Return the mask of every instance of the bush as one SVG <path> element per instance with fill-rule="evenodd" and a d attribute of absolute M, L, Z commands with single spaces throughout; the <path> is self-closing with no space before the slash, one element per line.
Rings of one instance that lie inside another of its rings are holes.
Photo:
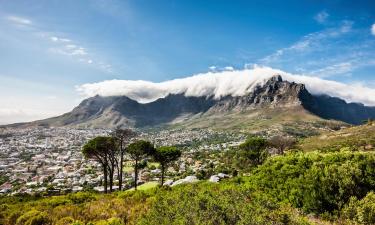
<path fill-rule="evenodd" d="M 56 225 L 69 225 L 74 223 L 75 222 L 73 218 L 71 217 L 64 217 L 62 218 L 56 222 Z"/>
<path fill-rule="evenodd" d="M 248 189 L 243 185 L 239 185 L 232 182 L 218 185 L 206 183 L 192 184 L 178 186 L 170 190 L 161 189 L 156 195 L 152 202 L 150 211 L 141 219 L 140 224 L 236 224 L 283 224 L 287 221 L 290 224 L 308 224 L 304 217 L 298 214 L 298 212 L 290 207 L 276 203 L 273 199 L 260 193 L 255 193 Z"/>
<path fill-rule="evenodd" d="M 85 192 L 79 192 L 77 193 L 68 195 L 68 199 L 72 201 L 75 204 L 79 204 L 90 201 L 95 200 L 95 197 L 93 193 Z"/>
<path fill-rule="evenodd" d="M 375 190 L 375 159 L 374 154 L 343 152 L 325 154 L 315 153 L 300 153 L 274 157 L 267 161 L 255 170 L 254 174 L 250 182 L 254 189 L 262 189 L 269 193 L 280 201 L 285 202 L 289 202 L 295 207 L 303 208 L 307 212 L 311 212 L 320 214 L 326 212 L 332 213 L 342 208 L 349 200 L 351 196 L 361 198 L 365 196 L 369 190 Z"/>
<path fill-rule="evenodd" d="M 118 218 L 111 218 L 107 220 L 102 220 L 94 223 L 94 225 L 124 225 L 124 223 Z"/>
<path fill-rule="evenodd" d="M 51 220 L 49 219 L 47 214 L 45 212 L 41 212 L 36 210 L 31 210 L 21 216 L 17 219 L 16 225 L 46 225 L 51 224 Z"/>
<path fill-rule="evenodd" d="M 353 197 L 351 198 L 349 202 L 344 208 L 342 211 L 342 217 L 349 220 L 353 221 L 359 224 L 375 224 L 375 196 L 374 192 L 369 192 L 363 199 L 359 200 L 357 198 Z"/>

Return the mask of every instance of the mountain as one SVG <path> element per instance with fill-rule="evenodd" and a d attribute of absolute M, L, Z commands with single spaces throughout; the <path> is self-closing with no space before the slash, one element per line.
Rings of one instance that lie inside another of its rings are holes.
<path fill-rule="evenodd" d="M 96 96 L 86 99 L 70 112 L 57 117 L 23 124 L 19 124 L 15 126 L 65 126 L 88 127 L 104 127 L 108 128 L 121 127 L 135 127 L 142 128 L 146 127 L 165 126 L 184 128 L 199 128 L 257 130 L 264 130 L 271 127 L 297 125 L 310 123 L 318 129 L 324 124 L 335 125 L 346 123 L 353 124 L 359 124 L 370 118 L 375 118 L 375 107 L 368 107 L 358 103 L 347 103 L 341 99 L 324 95 L 319 96 L 310 94 L 303 84 L 285 81 L 279 74 L 270 79 L 263 85 L 259 85 L 246 95 L 242 96 L 226 96 L 216 100 L 213 96 L 204 96 L 198 97 L 181 94 L 171 94 L 152 102 L 143 104 L 124 96 L 112 96 L 108 97 Z M 343 122 L 338 124 L 335 120 Z"/>

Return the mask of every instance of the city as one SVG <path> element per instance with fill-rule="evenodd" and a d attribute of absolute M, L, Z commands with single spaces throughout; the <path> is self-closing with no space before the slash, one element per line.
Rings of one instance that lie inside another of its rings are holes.
<path fill-rule="evenodd" d="M 0 194 L 14 195 L 20 193 L 33 194 L 37 193 L 60 194 L 85 190 L 103 191 L 102 183 L 103 177 L 100 166 L 96 161 L 85 159 L 81 152 L 82 146 L 90 139 L 97 136 L 107 136 L 111 134 L 111 129 L 76 129 L 75 128 L 30 128 L 24 129 L 9 128 L 1 130 L 0 137 L 0 171 L 1 177 Z M 182 183 L 184 178 L 190 175 L 194 175 L 213 161 L 205 161 L 204 165 L 201 160 L 195 160 L 192 155 L 196 152 L 211 151 L 221 151 L 240 144 L 245 139 L 245 135 L 233 135 L 222 132 L 215 132 L 207 130 L 167 130 L 151 132 L 141 132 L 137 138 L 151 141 L 157 146 L 178 146 L 183 150 L 183 154 L 174 167 L 168 167 L 168 173 L 171 179 L 166 184 L 172 184 L 175 177 L 180 177 Z M 160 170 L 155 163 L 148 163 L 148 166 L 141 171 L 138 183 L 158 182 Z M 128 160 L 125 167 L 124 180 L 129 182 L 127 188 L 131 188 L 131 183 L 134 178 L 134 173 L 131 166 L 132 162 Z"/>

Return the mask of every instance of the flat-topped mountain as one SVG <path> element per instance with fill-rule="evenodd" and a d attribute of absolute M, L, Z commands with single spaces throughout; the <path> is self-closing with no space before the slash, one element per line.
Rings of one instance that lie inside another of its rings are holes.
<path fill-rule="evenodd" d="M 227 123 L 222 128 L 231 128 L 231 122 L 234 127 L 240 123 L 243 129 L 247 123 L 254 123 L 258 120 L 274 120 L 284 114 L 280 119 L 285 120 L 285 116 L 289 117 L 288 122 L 295 120 L 302 122 L 306 121 L 314 121 L 333 120 L 351 124 L 359 124 L 370 118 L 375 118 L 375 107 L 368 107 L 358 103 L 347 103 L 341 99 L 324 95 L 319 96 L 310 94 L 303 84 L 285 81 L 277 74 L 262 85 L 258 85 L 250 92 L 242 96 L 225 96 L 217 99 L 212 96 L 204 96 L 198 97 L 181 94 L 171 94 L 149 103 L 140 103 L 125 96 L 116 96 L 104 97 L 98 95 L 84 100 L 70 112 L 57 117 L 33 122 L 14 125 L 18 126 L 66 126 L 110 128 L 121 127 L 149 127 L 169 125 L 186 127 L 205 127 L 216 126 L 220 128 L 222 124 Z M 236 120 L 231 121 L 235 116 Z"/>

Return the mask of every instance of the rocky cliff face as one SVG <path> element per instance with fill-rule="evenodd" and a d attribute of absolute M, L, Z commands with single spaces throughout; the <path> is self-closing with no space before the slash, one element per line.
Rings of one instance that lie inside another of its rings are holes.
<path fill-rule="evenodd" d="M 229 96 L 222 99 L 217 102 L 209 111 L 212 112 L 224 112 L 233 110 L 240 111 L 268 107 L 292 107 L 296 106 L 301 105 L 301 101 L 300 96 L 305 94 L 306 90 L 304 85 L 302 84 L 291 83 L 286 81 L 283 81 L 281 76 L 278 75 L 273 77 L 269 80 L 262 86 L 258 86 L 251 92 L 244 96 L 235 97 Z"/>
<path fill-rule="evenodd" d="M 281 109 L 297 107 L 302 107 L 308 111 L 322 118 L 338 120 L 353 124 L 359 124 L 364 120 L 371 118 L 375 118 L 375 107 L 367 107 L 361 104 L 353 103 L 347 103 L 343 100 L 327 96 L 315 96 L 310 94 L 306 89 L 304 84 L 299 84 L 282 80 L 281 76 L 278 75 L 273 77 L 264 84 L 257 87 L 246 95 L 237 97 L 227 96 L 220 99 L 215 99 L 211 96 L 197 97 L 190 97 L 183 94 L 170 95 L 150 103 L 144 104 L 139 103 L 125 96 L 117 96 L 107 97 L 97 96 L 86 99 L 70 112 L 61 116 L 30 123 L 34 125 L 51 126 L 72 126 L 95 127 L 143 127 L 167 124 L 180 119 L 185 119 L 200 116 L 206 116 L 215 115 L 215 118 L 221 118 L 217 116 L 224 113 L 240 112 L 245 113 L 251 110 L 275 108 Z"/>

